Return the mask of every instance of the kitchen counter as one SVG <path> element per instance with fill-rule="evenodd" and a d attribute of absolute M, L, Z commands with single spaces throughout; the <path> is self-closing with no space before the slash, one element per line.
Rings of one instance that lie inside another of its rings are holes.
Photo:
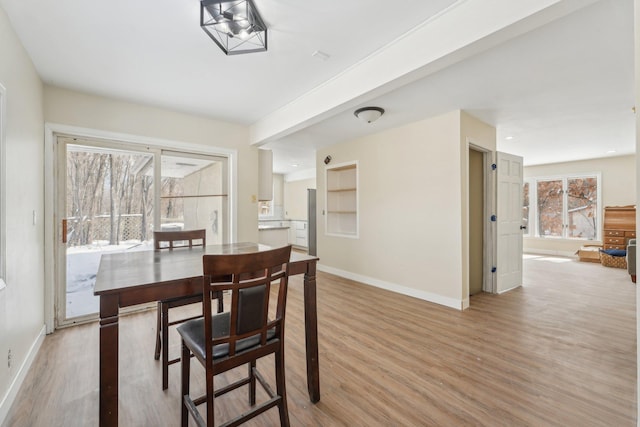
<path fill-rule="evenodd" d="M 285 246 L 289 244 L 289 225 L 277 225 L 259 225 L 258 229 L 259 231 L 259 243 L 275 247 L 280 247 Z"/>
<path fill-rule="evenodd" d="M 259 243 L 277 247 L 290 244 L 300 248 L 308 248 L 308 220 L 297 220 L 289 218 L 287 219 L 259 219 L 258 227 L 259 233 Z"/>

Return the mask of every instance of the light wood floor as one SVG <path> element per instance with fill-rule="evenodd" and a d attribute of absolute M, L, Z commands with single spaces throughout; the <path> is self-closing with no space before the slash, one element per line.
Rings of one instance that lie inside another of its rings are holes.
<path fill-rule="evenodd" d="M 305 377 L 301 278 L 291 278 L 287 316 L 287 381 L 292 426 L 636 426 L 636 372 L 635 287 L 624 270 L 559 258 L 534 257 L 525 259 L 525 286 L 502 295 L 481 294 L 471 298 L 471 308 L 461 312 L 321 273 L 318 277 L 321 401 L 313 406 L 308 400 Z M 96 323 L 58 331 L 47 337 L 3 427 L 97 426 L 98 406 L 98 327 Z M 120 337 L 120 424 L 124 426 L 179 426 L 179 366 L 171 366 L 169 391 L 162 392 L 160 364 L 153 359 L 155 311 L 121 318 Z M 223 418 L 245 404 L 246 394 L 242 390 L 218 401 L 217 413 Z M 277 425 L 277 412 L 274 408 L 248 425 L 270 426 Z M 199 367 L 192 373 L 201 388 Z M 263 365 L 271 379 L 271 362 Z M 172 351 L 178 352 L 178 339 Z"/>

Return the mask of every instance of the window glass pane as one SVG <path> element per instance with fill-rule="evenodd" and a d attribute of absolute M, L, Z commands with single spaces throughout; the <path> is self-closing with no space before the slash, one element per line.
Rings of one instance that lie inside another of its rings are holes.
<path fill-rule="evenodd" d="M 266 201 L 260 201 L 258 205 L 259 209 L 259 218 L 265 219 L 269 219 L 275 216 L 275 210 L 276 212 L 275 206 L 274 199 L 275 201 L 276 194 L 275 181 L 272 190 L 272 196 L 273 196 L 272 200 Z M 280 206 L 280 213 L 282 214 L 282 206 Z"/>
<path fill-rule="evenodd" d="M 538 226 L 538 232 L 541 237 L 562 237 L 563 222 L 562 213 L 563 203 L 562 184 L 562 180 L 554 180 L 550 181 L 537 181 L 537 188 Z"/>
<path fill-rule="evenodd" d="M 529 183 L 525 182 L 523 185 L 523 197 L 522 220 L 522 225 L 526 227 L 524 235 L 529 235 L 529 217 L 530 213 L 529 206 Z"/>
<path fill-rule="evenodd" d="M 261 201 L 263 202 L 259 202 L 259 216 L 264 216 L 262 217 L 269 216 L 273 216 L 273 205 L 272 201 Z"/>
<path fill-rule="evenodd" d="M 64 294 L 60 295 L 62 306 L 59 321 L 66 322 L 70 319 L 91 315 L 99 312 L 99 298 L 93 294 L 96 277 L 102 254 L 153 249 L 151 242 L 153 218 L 153 155 L 131 151 L 86 145 L 67 144 L 66 150 L 61 150 L 61 154 L 65 153 L 66 183 L 65 208 L 64 217 L 67 225 L 65 251 L 66 258 Z"/>
<path fill-rule="evenodd" d="M 584 177 L 582 178 L 571 178 L 567 180 L 567 189 L 568 237 L 577 238 L 592 239 L 596 239 L 597 223 L 597 181 L 596 177 Z"/>
<path fill-rule="evenodd" d="M 228 200 L 226 176 L 226 159 L 210 156 L 191 156 L 163 154 L 161 168 L 161 200 L 160 204 L 161 230 L 165 231 L 178 230 L 207 229 L 207 244 L 226 243 L 228 239 L 226 224 L 228 220 Z"/>

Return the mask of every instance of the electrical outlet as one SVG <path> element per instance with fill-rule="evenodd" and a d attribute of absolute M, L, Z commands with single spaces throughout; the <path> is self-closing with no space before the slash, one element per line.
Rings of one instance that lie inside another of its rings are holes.
<path fill-rule="evenodd" d="M 7 362 L 8 369 L 9 368 L 11 368 L 12 360 L 12 356 L 10 348 L 8 351 Z"/>

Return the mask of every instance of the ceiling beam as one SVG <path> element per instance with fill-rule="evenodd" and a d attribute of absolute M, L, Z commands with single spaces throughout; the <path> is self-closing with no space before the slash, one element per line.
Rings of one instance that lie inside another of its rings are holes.
<path fill-rule="evenodd" d="M 404 85 L 427 76 L 456 63 L 569 14 L 597 0 L 529 0 L 525 2 L 515 2 L 511 0 L 466 0 L 457 3 L 372 54 L 340 74 L 272 113 L 250 126 L 250 143 L 258 146 L 278 139 L 322 121 L 330 117 Z"/>

